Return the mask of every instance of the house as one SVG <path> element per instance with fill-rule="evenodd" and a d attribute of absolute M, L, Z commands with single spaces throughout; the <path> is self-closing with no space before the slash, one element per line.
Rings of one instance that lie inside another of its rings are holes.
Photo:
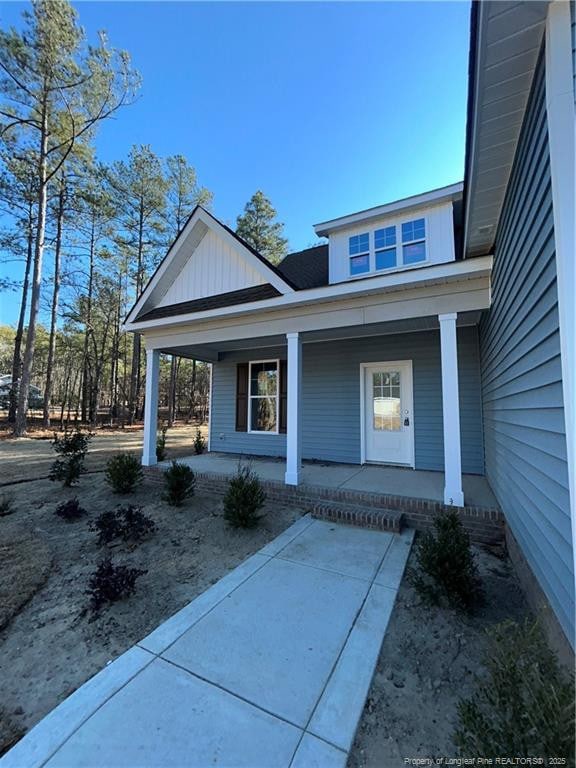
<path fill-rule="evenodd" d="M 299 486 L 303 460 L 399 466 L 414 471 L 442 472 L 444 504 L 466 506 L 464 477 L 485 476 L 505 516 L 509 548 L 533 601 L 549 612 L 547 622 L 574 645 L 574 404 L 575 337 L 574 204 L 574 3 L 556 2 L 474 3 L 472 10 L 465 182 L 318 223 L 314 231 L 328 243 L 290 255 L 276 268 L 203 208 L 196 209 L 126 319 L 126 329 L 143 335 L 147 352 L 144 465 L 155 464 L 159 355 L 163 351 L 212 363 L 209 448 L 213 451 L 285 458 L 285 484 Z"/>

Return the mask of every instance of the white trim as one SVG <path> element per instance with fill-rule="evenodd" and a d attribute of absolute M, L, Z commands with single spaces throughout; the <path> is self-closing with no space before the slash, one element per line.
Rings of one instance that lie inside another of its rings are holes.
<path fill-rule="evenodd" d="M 285 485 L 299 485 L 302 463 L 302 343 L 299 333 L 286 333 L 287 343 L 287 412 Z"/>
<path fill-rule="evenodd" d="M 391 466 L 407 466 L 415 470 L 415 433 L 414 410 L 414 396 L 413 359 L 406 359 L 404 360 L 382 361 L 367 362 L 360 364 L 360 430 L 361 438 L 360 463 L 363 465 L 367 463 L 366 456 L 366 436 L 365 415 L 366 402 L 365 391 L 366 369 L 373 367 L 390 367 L 398 365 L 407 365 L 409 369 L 409 389 L 410 393 L 409 406 L 412 430 L 411 449 L 410 462 L 407 464 L 398 465 L 391 462 L 381 462 Z"/>
<path fill-rule="evenodd" d="M 323 301 L 330 302 L 336 299 L 346 299 L 376 293 L 383 297 L 391 293 L 436 283 L 442 284 L 456 279 L 465 279 L 489 276 L 492 269 L 493 256 L 484 256 L 465 261 L 451 262 L 423 267 L 416 265 L 412 268 L 386 274 L 369 274 L 362 279 L 352 280 L 308 290 L 295 292 L 271 299 L 196 313 L 179 315 L 145 322 L 126 322 L 123 327 L 123 331 L 140 331 L 186 323 L 195 323 L 205 320 L 243 315 L 271 309 L 291 308 L 309 304 L 318 304 Z M 317 311 L 323 311 L 320 306 Z"/>
<path fill-rule="evenodd" d="M 213 370 L 214 364 L 209 362 L 209 397 L 208 420 L 208 430 L 207 451 L 210 452 L 211 450 L 211 443 L 212 421 L 212 413 L 213 391 Z"/>
<path fill-rule="evenodd" d="M 142 466 L 154 466 L 157 462 L 157 425 L 159 378 L 159 368 L 160 352 L 155 349 L 146 349 L 146 383 L 145 392 L 144 425 L 142 462 Z"/>
<path fill-rule="evenodd" d="M 576 395 L 575 388 L 576 348 L 576 316 L 574 298 L 576 294 L 576 278 L 575 255 L 576 235 L 574 217 L 576 207 L 575 192 L 576 134 L 572 63 L 571 20 L 570 3 L 555 0 L 549 4 L 546 28 L 546 98 L 555 242 L 560 346 L 570 505 L 574 566 L 576 574 Z"/>
<path fill-rule="evenodd" d="M 297 314 L 292 309 L 283 309 L 277 312 L 263 313 L 240 319 L 227 317 L 202 324 L 162 328 L 146 333 L 146 341 L 155 348 L 173 350 L 181 346 L 207 345 L 213 349 L 223 342 L 238 340 L 266 339 L 292 332 L 322 331 L 338 328 L 348 328 L 435 316 L 447 311 L 464 312 L 483 310 L 490 307 L 488 277 L 477 279 L 394 293 L 393 297 L 378 295 L 350 299 L 322 307 L 312 305 L 305 307 Z"/>
<path fill-rule="evenodd" d="M 254 269 L 261 275 L 264 280 L 272 285 L 283 294 L 289 294 L 294 292 L 293 288 L 238 240 L 229 233 L 226 229 L 217 219 L 198 206 L 174 242 L 142 293 L 127 316 L 124 327 L 132 324 L 137 316 L 160 283 L 167 275 L 170 266 L 174 261 L 186 240 L 199 221 L 207 228 L 215 232 L 232 248 Z M 185 260 L 191 258 L 190 253 Z"/>
<path fill-rule="evenodd" d="M 247 398 L 248 402 L 247 423 L 247 433 L 259 435 L 275 435 L 279 434 L 279 427 L 280 415 L 279 411 L 280 399 L 280 359 L 257 359 L 248 361 L 248 385 Z M 267 363 L 276 363 L 277 378 L 276 396 L 258 395 L 251 395 L 251 370 L 252 366 Z M 276 430 L 252 430 L 250 427 L 251 423 L 252 403 L 252 399 L 261 399 L 268 397 L 269 399 L 276 398 Z"/>
<path fill-rule="evenodd" d="M 424 193 L 405 198 L 358 212 L 322 222 L 314 225 L 315 232 L 319 237 L 326 236 L 333 231 L 406 209 L 415 208 L 433 203 L 437 203 L 447 200 L 453 200 L 461 197 L 463 190 L 463 181 L 458 183 Z"/>
<path fill-rule="evenodd" d="M 444 445 L 445 482 L 444 489 L 444 503 L 449 505 L 464 506 L 464 501 L 462 486 L 460 420 L 458 370 L 457 334 L 456 322 L 458 313 L 447 313 L 438 315 L 440 326 L 443 425 Z"/>

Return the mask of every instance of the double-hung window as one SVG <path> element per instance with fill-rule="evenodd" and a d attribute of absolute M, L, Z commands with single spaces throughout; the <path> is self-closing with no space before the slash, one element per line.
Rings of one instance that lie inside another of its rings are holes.
<path fill-rule="evenodd" d="M 370 262 L 369 233 L 364 233 L 349 237 L 349 249 L 350 275 L 353 276 L 369 272 L 370 270 Z"/>
<path fill-rule="evenodd" d="M 426 234 L 425 219 L 423 218 L 406 222 L 402 224 L 402 246 L 403 264 L 407 265 L 421 262 L 426 260 Z"/>
<path fill-rule="evenodd" d="M 279 373 L 278 361 L 260 361 L 249 363 L 249 382 L 248 423 L 250 432 L 259 432 L 278 433 Z"/>
<path fill-rule="evenodd" d="M 397 263 L 396 248 L 396 226 L 390 226 L 382 229 L 375 230 L 374 236 L 375 254 L 375 262 L 377 270 L 386 269 L 395 267 Z"/>

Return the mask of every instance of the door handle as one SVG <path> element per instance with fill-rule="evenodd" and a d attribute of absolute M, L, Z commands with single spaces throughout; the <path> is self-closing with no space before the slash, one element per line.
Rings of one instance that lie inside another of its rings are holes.
<path fill-rule="evenodd" d="M 410 425 L 410 422 L 409 417 L 405 417 L 404 422 L 404 426 L 406 426 L 406 427 Z"/>

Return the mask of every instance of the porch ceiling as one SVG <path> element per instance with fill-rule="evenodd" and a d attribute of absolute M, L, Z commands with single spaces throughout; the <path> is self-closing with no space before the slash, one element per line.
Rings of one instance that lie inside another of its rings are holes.
<path fill-rule="evenodd" d="M 303 343 L 314 343 L 344 339 L 417 332 L 439 329 L 439 323 L 437 315 L 428 317 L 414 318 L 383 323 L 377 323 L 366 325 L 311 331 L 301 333 Z M 259 349 L 286 346 L 286 335 L 274 335 L 255 338 L 224 340 L 215 344 L 205 345 L 184 345 L 164 347 L 160 351 L 164 353 L 209 362 L 217 362 L 224 353 L 241 350 Z M 457 326 L 468 326 L 478 324 L 481 315 L 480 311 L 458 313 Z"/>

